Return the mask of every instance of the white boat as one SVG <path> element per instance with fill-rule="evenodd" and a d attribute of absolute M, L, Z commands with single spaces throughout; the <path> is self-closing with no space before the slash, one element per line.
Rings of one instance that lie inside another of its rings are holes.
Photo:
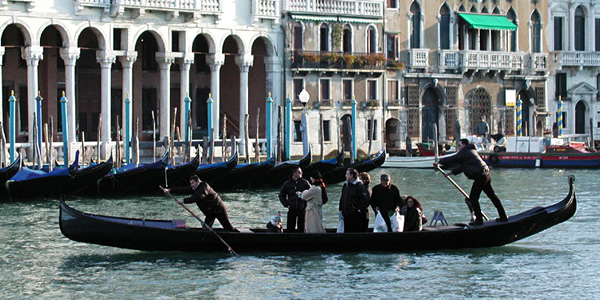
<path fill-rule="evenodd" d="M 387 168 L 404 168 L 427 169 L 433 169 L 433 164 L 435 161 L 435 156 L 418 156 L 414 157 L 394 156 L 390 156 L 386 158 L 384 164 L 380 167 Z M 455 153 L 444 155 L 445 156 L 454 155 Z"/>

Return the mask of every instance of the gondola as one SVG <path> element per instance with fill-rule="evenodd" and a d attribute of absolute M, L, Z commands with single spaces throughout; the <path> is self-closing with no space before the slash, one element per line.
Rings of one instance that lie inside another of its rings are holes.
<path fill-rule="evenodd" d="M 72 172 L 74 176 L 73 180 L 69 181 L 65 185 L 62 189 L 62 194 L 75 194 L 97 184 L 99 180 L 109 173 L 113 166 L 112 154 L 108 160 L 98 164 L 94 164 L 84 168 L 80 169 L 76 169 Z"/>
<path fill-rule="evenodd" d="M 344 159 L 344 151 L 340 151 L 340 153 L 334 158 L 318 161 L 310 164 L 310 165 L 302 169 L 306 177 L 310 176 L 314 171 L 319 171 L 322 175 L 330 172 L 339 166 L 342 166 Z"/>
<path fill-rule="evenodd" d="M 208 181 L 215 178 L 218 178 L 226 174 L 231 170 L 237 166 L 238 162 L 238 154 L 237 149 L 234 153 L 227 161 L 209 164 L 201 165 L 196 169 L 195 174 L 199 176 L 200 179 L 204 181 Z"/>
<path fill-rule="evenodd" d="M 19 201 L 29 199 L 61 195 L 61 190 L 68 182 L 73 180 L 73 170 L 70 168 L 57 168 L 50 172 L 46 172 L 42 170 L 36 170 L 26 167 L 22 167 L 14 176 L 6 182 L 3 188 L 3 198 L 12 201 Z"/>
<path fill-rule="evenodd" d="M 21 161 L 20 156 L 17 156 L 15 160 L 9 165 L 7 167 L 3 168 L 0 169 L 0 185 L 2 185 L 18 172 L 21 166 Z"/>
<path fill-rule="evenodd" d="M 295 161 L 287 161 L 279 163 L 269 170 L 262 176 L 258 177 L 250 183 L 250 186 L 254 188 L 269 186 L 270 187 L 275 187 L 279 188 L 283 183 L 287 179 L 288 179 L 292 172 L 295 168 L 299 167 L 303 169 L 310 165 L 312 158 L 312 154 L 309 149 L 308 153 L 299 160 Z"/>
<path fill-rule="evenodd" d="M 209 185 L 214 189 L 218 191 L 250 187 L 250 184 L 254 179 L 264 175 L 269 170 L 275 165 L 275 159 L 273 155 L 268 161 L 246 164 L 239 164 L 223 176 L 208 181 Z"/>
<path fill-rule="evenodd" d="M 129 164 L 117 170 L 113 169 L 111 173 L 103 177 L 96 186 L 87 189 L 81 192 L 88 195 L 110 195 L 115 196 L 135 193 L 140 189 L 145 188 L 149 179 L 158 177 L 162 175 L 164 177 L 166 167 L 168 163 L 169 151 L 166 151 L 161 159 L 149 164 L 140 165 L 136 168 L 133 164 Z"/>
<path fill-rule="evenodd" d="M 341 182 L 345 180 L 345 173 L 348 168 L 353 168 L 359 172 L 368 172 L 381 166 L 385 162 L 386 156 L 385 150 L 380 150 L 374 157 L 365 159 L 354 163 L 345 165 L 339 166 L 330 172 L 323 175 L 323 179 L 325 183 L 331 184 Z"/>
<path fill-rule="evenodd" d="M 481 226 L 470 226 L 462 223 L 435 227 L 425 227 L 423 231 L 384 233 L 336 233 L 335 229 L 327 229 L 326 233 L 315 234 L 295 233 L 267 233 L 265 229 L 249 229 L 238 232 L 227 232 L 218 229 L 214 230 L 238 253 L 251 252 L 299 252 L 314 251 L 332 253 L 347 251 L 385 251 L 398 252 L 449 249 L 493 247 L 505 245 L 533 235 L 571 218 L 576 210 L 576 200 L 574 186 L 574 176 L 568 176 L 569 192 L 564 199 L 552 205 L 544 207 L 536 207 L 510 217 L 507 222 L 487 221 Z M 159 220 L 135 219 L 88 214 L 74 209 L 61 200 L 60 204 L 59 225 L 63 236 L 75 241 L 122 248 L 150 251 L 226 252 L 227 248 L 212 232 L 196 227 L 189 227 L 184 220 Z"/>

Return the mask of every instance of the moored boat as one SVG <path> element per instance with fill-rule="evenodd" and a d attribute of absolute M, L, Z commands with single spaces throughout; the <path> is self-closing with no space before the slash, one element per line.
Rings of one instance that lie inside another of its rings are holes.
<path fill-rule="evenodd" d="M 258 177 L 251 182 L 250 186 L 254 188 L 266 186 L 275 187 L 279 188 L 283 183 L 284 181 L 288 179 L 292 172 L 297 166 L 303 169 L 310 165 L 312 157 L 310 149 L 309 152 L 299 160 L 293 161 L 287 161 L 277 164 L 270 169 L 263 175 Z"/>
<path fill-rule="evenodd" d="M 208 180 L 209 185 L 214 189 L 218 191 L 240 188 L 248 188 L 253 180 L 262 176 L 275 165 L 275 159 L 273 155 L 269 160 L 261 162 L 246 164 L 239 164 L 224 175 L 218 178 Z"/>
<path fill-rule="evenodd" d="M 198 175 L 200 179 L 204 181 L 208 181 L 215 178 L 218 178 L 226 174 L 231 170 L 237 166 L 238 162 L 238 154 L 237 149 L 234 153 L 227 161 L 209 164 L 200 165 L 196 170 L 194 174 Z M 187 181 L 184 183 L 187 184 Z"/>
<path fill-rule="evenodd" d="M 20 156 L 17 156 L 15 160 L 10 164 L 6 167 L 0 169 L 0 185 L 2 185 L 18 172 L 21 166 L 21 160 Z"/>
<path fill-rule="evenodd" d="M 368 158 L 351 164 L 338 166 L 328 173 L 323 175 L 323 181 L 328 184 L 341 182 L 345 180 L 345 173 L 348 168 L 353 168 L 359 172 L 368 172 L 381 166 L 384 164 L 386 158 L 386 154 L 385 150 L 382 150 L 373 157 Z"/>
<path fill-rule="evenodd" d="M 95 186 L 102 177 L 109 173 L 113 166 L 112 154 L 109 159 L 106 161 L 83 168 L 73 170 L 73 180 L 69 181 L 65 185 L 60 191 L 64 194 L 75 194 L 88 188 L 91 186 Z"/>
<path fill-rule="evenodd" d="M 544 207 L 535 207 L 510 217 L 507 222 L 487 221 L 481 226 L 469 226 L 465 224 L 458 224 L 435 227 L 425 227 L 423 231 L 380 233 L 367 232 L 357 233 L 336 233 L 336 229 L 327 229 L 327 233 L 269 233 L 264 229 L 250 229 L 239 232 L 228 232 L 218 229 L 214 230 L 238 253 L 251 252 L 289 252 L 308 251 L 331 252 L 354 251 L 383 251 L 402 252 L 409 251 L 491 247 L 505 245 L 522 239 L 547 229 L 572 217 L 576 210 L 576 201 L 574 185 L 574 177 L 570 176 L 568 181 L 569 191 L 564 199 L 554 204 Z M 75 241 L 115 247 L 151 251 L 224 252 L 228 250 L 213 232 L 196 227 L 190 227 L 182 220 L 153 220 L 106 216 L 84 213 L 69 206 L 61 199 L 60 204 L 59 225 L 63 236 Z"/>
<path fill-rule="evenodd" d="M 73 170 L 70 168 L 57 168 L 50 172 L 46 172 L 42 170 L 36 170 L 25 167 L 23 167 L 5 183 L 3 189 L 3 193 L 8 201 L 17 201 L 35 198 L 51 196 L 57 195 L 61 193 L 61 188 L 70 181 L 73 180 Z"/>
<path fill-rule="evenodd" d="M 418 156 L 414 157 L 396 156 L 390 156 L 386 158 L 385 163 L 380 167 L 387 168 L 402 168 L 425 169 L 433 169 L 433 164 L 435 161 L 435 156 Z M 452 153 L 445 156 L 454 155 L 456 153 Z"/>
<path fill-rule="evenodd" d="M 338 166 L 342 166 L 344 159 L 344 151 L 340 151 L 340 153 L 334 158 L 318 161 L 311 164 L 305 168 L 303 168 L 303 172 L 304 172 L 306 177 L 310 176 L 314 171 L 318 171 L 322 174 L 327 174 Z"/>

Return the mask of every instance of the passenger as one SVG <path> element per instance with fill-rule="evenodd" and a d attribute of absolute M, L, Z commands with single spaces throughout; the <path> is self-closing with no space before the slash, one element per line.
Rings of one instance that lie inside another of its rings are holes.
<path fill-rule="evenodd" d="M 396 210 L 404 206 L 404 201 L 400 194 L 398 187 L 391 183 L 391 177 L 387 174 L 382 174 L 380 178 L 381 182 L 373 188 L 370 204 L 375 214 L 379 211 L 387 224 L 388 232 L 392 232 L 390 217 Z"/>
<path fill-rule="evenodd" d="M 284 207 L 288 208 L 287 221 L 287 228 L 288 232 L 301 232 L 304 230 L 305 222 L 305 214 L 306 202 L 302 200 L 297 196 L 297 192 L 301 192 L 310 188 L 310 184 L 306 179 L 302 178 L 302 171 L 300 167 L 295 167 L 289 179 L 285 181 L 281 187 L 279 194 L 279 200 Z"/>
<path fill-rule="evenodd" d="M 368 203 L 370 203 L 371 199 L 372 191 L 370 187 L 370 184 L 371 180 L 370 175 L 366 172 L 362 172 L 360 173 L 359 174 L 359 178 L 363 184 L 366 190 L 367 194 Z M 369 211 L 370 210 L 366 209 L 364 218 L 362 218 L 363 224 L 361 225 L 362 231 L 367 231 L 369 226 Z"/>
<path fill-rule="evenodd" d="M 492 186 L 488 167 L 475 150 L 475 146 L 466 139 L 461 139 L 459 143 L 459 150 L 457 154 L 450 156 L 445 156 L 440 159 L 439 164 L 446 165 L 454 163 L 459 163 L 460 165 L 444 175 L 447 177 L 453 174 L 459 174 L 464 171 L 466 178 L 474 180 L 470 193 L 469 198 L 471 204 L 475 215 L 475 221 L 468 223 L 471 225 L 483 225 L 483 216 L 479 202 L 480 195 L 482 191 L 488 196 L 498 211 L 499 217 L 495 221 L 504 222 L 508 220 L 507 216 L 500 200 L 496 194 Z M 434 167 L 438 167 L 438 162 L 434 162 Z"/>
<path fill-rule="evenodd" d="M 307 202 L 305 220 L 305 226 L 304 233 L 325 233 L 325 230 L 323 226 L 322 215 L 322 205 L 326 203 L 328 199 L 326 188 L 319 171 L 316 170 L 311 174 L 310 179 L 312 185 L 309 189 L 304 191 L 300 194 L 300 198 Z"/>
<path fill-rule="evenodd" d="M 369 205 L 367 196 L 367 192 L 362 183 L 358 178 L 358 172 L 352 168 L 348 168 L 345 175 L 346 181 L 343 186 L 339 205 L 339 209 L 342 213 L 344 224 L 344 233 L 353 232 L 362 232 L 363 220 Z"/>
<path fill-rule="evenodd" d="M 278 233 L 282 233 L 283 231 L 283 227 L 280 214 L 279 214 L 272 219 L 272 220 L 268 222 L 266 226 L 267 228 L 267 232 Z"/>
<path fill-rule="evenodd" d="M 192 175 L 189 179 L 190 187 L 161 188 L 165 194 L 174 193 L 190 193 L 193 195 L 182 200 L 177 200 L 178 204 L 187 203 L 195 203 L 205 216 L 205 222 L 207 226 L 212 227 L 216 218 L 218 219 L 224 229 L 229 231 L 238 232 L 238 231 L 230 222 L 225 205 L 217 193 L 205 182 L 200 180 L 200 178 L 196 175 Z"/>
<path fill-rule="evenodd" d="M 404 223 L 404 231 L 422 231 L 422 207 L 420 202 L 415 198 L 411 196 L 407 196 L 406 201 L 406 205 L 401 210 L 401 214 L 405 216 Z"/>

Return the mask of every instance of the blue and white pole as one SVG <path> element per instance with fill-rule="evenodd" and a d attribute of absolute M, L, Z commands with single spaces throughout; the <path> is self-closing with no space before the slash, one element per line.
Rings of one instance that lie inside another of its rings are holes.
<path fill-rule="evenodd" d="M 63 90 L 62 95 L 62 96 L 60 100 L 61 104 L 62 125 L 63 139 L 63 146 L 64 166 L 68 168 L 69 162 L 69 156 L 68 141 L 67 120 L 67 104 L 68 100 L 65 96 L 65 92 Z"/>
<path fill-rule="evenodd" d="M 357 157 L 357 153 L 356 144 L 357 146 L 356 139 L 357 141 L 356 134 L 356 114 L 357 116 L 356 107 L 357 102 L 355 98 L 355 97 L 351 100 L 352 112 L 352 155 L 353 161 L 355 161 Z"/>
<path fill-rule="evenodd" d="M 131 130 L 130 121 L 131 123 L 130 111 L 131 99 L 130 101 L 129 95 L 126 95 L 125 102 L 125 154 L 126 164 L 130 164 L 130 148 L 131 134 Z"/>
<path fill-rule="evenodd" d="M 266 101 L 266 127 L 267 149 L 267 160 L 271 158 L 272 152 L 272 107 L 273 101 L 271 97 L 271 93 L 269 91 Z"/>
<path fill-rule="evenodd" d="M 519 95 L 519 97 L 517 100 L 517 106 L 516 110 L 517 118 L 517 126 L 516 124 L 517 132 L 517 136 L 522 136 L 522 101 Z"/>
<path fill-rule="evenodd" d="M 10 158 L 10 162 L 12 163 L 15 159 L 15 149 L 16 127 L 16 121 L 15 117 L 16 103 L 17 99 L 14 96 L 14 91 L 11 91 L 11 95 L 8 100 L 9 102 L 9 109 L 10 113 L 9 120 L 9 132 L 10 152 L 9 150 Z"/>
<path fill-rule="evenodd" d="M 563 102 L 561 98 L 561 96 L 560 95 L 558 101 L 557 116 L 558 134 L 558 136 L 562 136 L 563 123 L 562 112 L 562 108 Z"/>
<path fill-rule="evenodd" d="M 285 125 L 285 161 L 291 160 L 290 159 L 291 145 L 291 138 L 292 134 L 291 130 L 292 118 L 292 101 L 288 94 L 288 96 L 286 99 L 286 104 Z"/>

